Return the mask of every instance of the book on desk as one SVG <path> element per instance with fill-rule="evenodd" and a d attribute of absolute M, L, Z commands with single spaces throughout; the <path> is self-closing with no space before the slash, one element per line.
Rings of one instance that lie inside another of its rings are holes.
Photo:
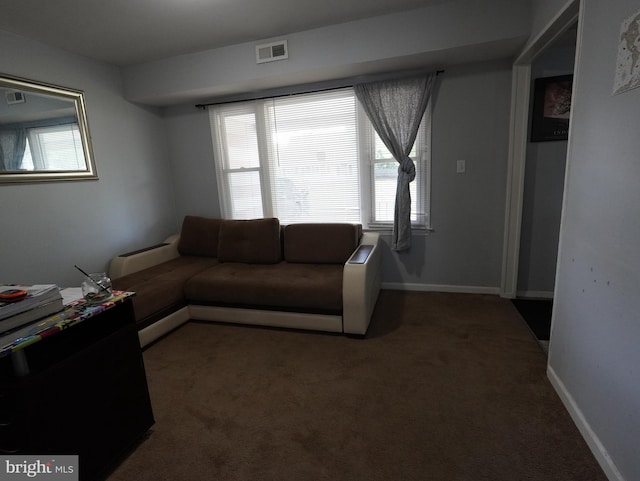
<path fill-rule="evenodd" d="M 54 284 L 45 284 L 43 285 L 0 285 L 0 292 L 16 289 L 25 290 L 27 293 L 25 297 L 17 301 L 5 302 L 0 302 L 0 334 L 4 333 L 38 320 L 63 309 L 63 300 L 59 288 Z"/>

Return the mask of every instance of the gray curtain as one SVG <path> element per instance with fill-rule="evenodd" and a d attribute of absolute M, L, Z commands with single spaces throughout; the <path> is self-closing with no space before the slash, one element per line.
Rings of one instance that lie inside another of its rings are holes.
<path fill-rule="evenodd" d="M 379 136 L 399 164 L 392 237 L 392 250 L 401 251 L 409 249 L 411 245 L 411 201 L 409 185 L 415 178 L 415 166 L 409 155 L 413 146 L 422 117 L 429 102 L 436 72 L 416 77 L 381 81 L 355 85 L 354 89 L 357 97 Z"/>
<path fill-rule="evenodd" d="M 26 146 L 27 137 L 27 133 L 26 129 L 20 128 L 14 129 L 6 129 L 0 130 L 0 169 L 7 171 L 16 171 L 20 169 Z"/>

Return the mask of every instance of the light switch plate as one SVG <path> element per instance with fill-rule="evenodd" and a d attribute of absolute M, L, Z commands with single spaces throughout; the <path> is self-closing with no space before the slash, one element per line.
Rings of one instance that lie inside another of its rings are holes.
<path fill-rule="evenodd" d="M 457 160 L 456 167 L 456 173 L 465 173 L 466 169 L 466 161 L 464 160 Z"/>

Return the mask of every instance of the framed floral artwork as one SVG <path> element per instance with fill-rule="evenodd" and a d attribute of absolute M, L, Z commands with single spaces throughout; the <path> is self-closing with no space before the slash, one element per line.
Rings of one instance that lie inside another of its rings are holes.
<path fill-rule="evenodd" d="M 571 104 L 573 75 L 554 76 L 535 79 L 531 136 L 531 142 L 562 140 L 567 140 L 569 125 Z"/>

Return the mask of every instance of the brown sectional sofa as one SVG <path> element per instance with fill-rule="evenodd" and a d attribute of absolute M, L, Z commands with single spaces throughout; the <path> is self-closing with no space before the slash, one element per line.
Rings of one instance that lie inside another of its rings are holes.
<path fill-rule="evenodd" d="M 134 305 L 141 343 L 144 346 L 190 319 L 241 323 L 318 330 L 358 335 L 366 334 L 380 288 L 381 272 L 381 256 L 378 233 L 363 232 L 359 224 L 315 223 L 280 225 L 278 219 L 230 220 L 185 216 L 180 234 L 172 236 L 160 245 L 116 257 L 111 261 L 110 274 L 115 290 L 135 291 Z"/>

